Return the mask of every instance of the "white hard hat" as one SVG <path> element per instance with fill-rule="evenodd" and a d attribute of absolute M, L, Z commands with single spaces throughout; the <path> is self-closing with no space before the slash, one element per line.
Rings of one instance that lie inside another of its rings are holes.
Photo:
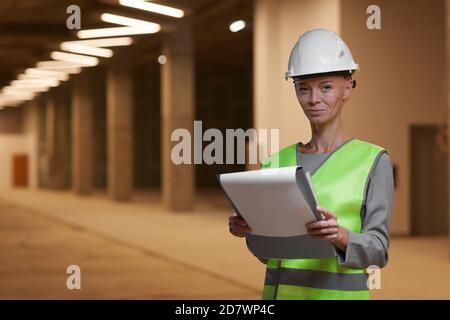
<path fill-rule="evenodd" d="M 351 73 L 359 68 L 358 64 L 354 61 L 351 53 L 348 47 L 342 39 L 334 32 L 324 29 L 315 29 L 306 32 L 299 38 L 291 52 L 288 65 L 288 70 L 285 74 L 286 80 L 291 77 L 322 73 L 342 71 L 348 71 Z"/>

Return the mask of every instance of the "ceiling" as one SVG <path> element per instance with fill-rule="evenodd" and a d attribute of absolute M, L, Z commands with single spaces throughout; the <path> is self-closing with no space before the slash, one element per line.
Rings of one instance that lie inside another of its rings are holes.
<path fill-rule="evenodd" d="M 66 26 L 66 20 L 69 15 L 65 11 L 70 4 L 77 4 L 81 10 L 81 25 L 82 29 L 113 26 L 100 20 L 100 13 L 108 12 L 160 23 L 163 28 L 159 34 L 137 36 L 139 46 L 158 47 L 162 36 L 178 19 L 163 16 L 119 5 L 117 0 L 0 0 L 0 87 L 5 86 L 26 68 L 34 66 L 37 61 L 49 60 L 49 55 L 52 50 L 57 50 L 62 41 L 77 39 L 74 31 L 68 30 Z M 185 10 L 187 16 L 192 16 L 195 44 L 196 56 L 201 59 L 232 59 L 236 55 L 251 55 L 252 29 L 252 0 L 168 0 L 154 2 L 170 5 Z M 251 26 L 236 34 L 229 32 L 228 27 L 231 21 L 242 18 Z"/>

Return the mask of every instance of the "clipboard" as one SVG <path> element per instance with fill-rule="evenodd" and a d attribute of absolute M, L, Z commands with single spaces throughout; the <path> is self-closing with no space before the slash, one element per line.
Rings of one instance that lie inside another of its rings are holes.
<path fill-rule="evenodd" d="M 309 174 L 300 166 L 289 167 L 256 170 L 216 175 L 218 180 L 236 213 L 246 221 L 252 229 L 252 233 L 246 235 L 246 241 L 249 251 L 259 258 L 291 259 L 330 258 L 336 255 L 334 247 L 329 241 L 311 238 L 307 233 L 304 224 L 311 221 L 324 219 L 316 209 L 317 201 Z"/>

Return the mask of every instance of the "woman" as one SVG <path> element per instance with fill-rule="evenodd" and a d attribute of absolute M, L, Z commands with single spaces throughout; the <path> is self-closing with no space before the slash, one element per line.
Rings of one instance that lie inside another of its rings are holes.
<path fill-rule="evenodd" d="M 307 32 L 300 37 L 290 55 L 288 71 L 285 78 L 293 78 L 297 98 L 310 124 L 312 135 L 311 140 L 305 144 L 299 143 L 291 145 L 268 157 L 261 165 L 266 168 L 301 165 L 311 173 L 313 185 L 324 220 L 311 222 L 306 225 L 307 232 L 311 237 L 330 241 L 336 249 L 337 257 L 327 259 L 294 259 L 284 260 L 276 259 L 260 260 L 267 264 L 266 275 L 263 293 L 263 299 L 370 299 L 366 269 L 374 266 L 380 268 L 384 267 L 388 261 L 389 227 L 393 195 L 393 174 L 391 162 L 388 154 L 382 147 L 351 137 L 344 131 L 342 120 L 342 110 L 356 84 L 351 76 L 358 68 L 347 45 L 333 32 L 323 29 L 316 29 Z M 252 231 L 244 220 L 233 213 L 229 219 L 230 232 L 236 237 L 243 237 Z"/>

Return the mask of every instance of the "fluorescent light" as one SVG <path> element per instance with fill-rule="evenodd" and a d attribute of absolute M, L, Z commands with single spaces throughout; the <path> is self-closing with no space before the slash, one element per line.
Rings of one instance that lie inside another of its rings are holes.
<path fill-rule="evenodd" d="M 239 21 L 235 21 L 230 24 L 229 28 L 231 32 L 237 32 L 245 28 L 246 25 L 245 21 L 241 20 L 237 20 Z"/>
<path fill-rule="evenodd" d="M 184 15 L 184 11 L 179 9 L 167 6 L 151 3 L 145 2 L 141 0 L 120 0 L 119 2 L 121 5 L 130 7 L 147 11 L 160 14 L 169 16 L 177 18 L 182 18 Z"/>
<path fill-rule="evenodd" d="M 63 42 L 60 46 L 61 50 L 62 50 L 74 53 L 86 54 L 89 55 L 102 57 L 109 58 L 113 56 L 113 51 L 109 49 L 101 48 L 71 43 L 72 42 Z"/>
<path fill-rule="evenodd" d="M 0 107 L 9 106 L 16 106 L 24 101 L 23 99 L 15 98 L 5 98 L 0 96 Z"/>
<path fill-rule="evenodd" d="M 40 70 L 44 70 L 57 71 L 69 74 L 76 74 L 81 72 L 81 69 L 79 64 L 71 64 L 61 61 L 57 61 L 54 60 L 50 61 L 45 61 L 39 62 L 36 64 L 36 68 Z M 64 63 L 62 64 L 52 64 L 53 62 L 58 63 Z"/>
<path fill-rule="evenodd" d="M 15 80 L 11 82 L 11 86 L 23 87 L 30 86 L 44 86 L 55 87 L 59 85 L 59 81 L 55 79 L 45 78 L 38 78 L 40 79 L 26 80 Z"/>
<path fill-rule="evenodd" d="M 42 68 L 49 69 L 67 68 L 71 68 L 82 67 L 83 65 L 78 63 L 63 61 L 58 61 L 53 60 L 49 61 L 41 61 L 36 64 L 36 67 L 40 69 Z"/>
<path fill-rule="evenodd" d="M 47 92 L 49 88 L 50 87 L 32 87 L 28 88 L 12 87 L 8 87 L 8 89 L 3 90 L 3 92 L 8 93 L 25 93 L 29 92 L 33 93 L 38 92 Z"/>
<path fill-rule="evenodd" d="M 31 76 L 24 74 L 22 74 L 17 77 L 18 81 L 26 81 L 30 80 L 33 81 L 33 82 L 28 85 L 27 83 L 24 84 L 26 85 L 19 88 L 32 88 L 39 86 L 39 87 L 46 86 L 44 87 L 48 87 L 50 86 L 45 83 L 40 83 L 36 82 L 38 84 L 34 84 L 34 82 L 34 81 L 39 80 L 46 79 L 56 79 L 54 78 L 48 78 Z M 20 87 L 17 85 L 14 86 L 18 88 Z M 63 81 L 65 80 L 60 80 Z"/>
<path fill-rule="evenodd" d="M 24 74 L 22 74 L 17 77 L 18 80 L 34 80 L 45 79 L 49 79 L 48 77 L 36 76 Z M 56 80 L 64 81 L 68 80 L 68 76 L 66 75 L 67 78 L 65 79 L 58 79 Z M 55 78 L 50 78 L 53 79 L 57 79 Z"/>
<path fill-rule="evenodd" d="M 127 26 L 131 27 L 146 28 L 154 28 L 157 24 L 150 22 L 142 20 L 127 17 L 113 14 L 106 13 L 102 13 L 104 14 L 101 14 L 101 20 L 105 22 Z"/>
<path fill-rule="evenodd" d="M 80 64 L 84 66 L 96 66 L 99 62 L 98 58 L 94 57 L 68 53 L 56 51 L 51 52 L 51 58 L 55 60 L 58 60 Z"/>
<path fill-rule="evenodd" d="M 24 100 L 25 98 L 27 99 L 34 95 L 29 93 L 23 94 L 6 94 L 4 93 L 0 95 L 0 102 L 4 103 L 20 101 Z"/>
<path fill-rule="evenodd" d="M 58 71 L 63 72 L 67 74 L 77 74 L 81 72 L 81 68 L 79 67 L 71 67 L 73 68 L 68 67 L 64 68 L 65 67 L 59 67 L 50 68 L 52 67 L 48 67 L 46 68 L 40 68 L 38 69 L 43 70 Z"/>
<path fill-rule="evenodd" d="M 154 28 L 146 27 L 145 28 L 139 27 L 118 27 L 108 28 L 90 29 L 78 31 L 77 36 L 82 39 L 91 38 L 107 37 L 118 36 L 155 33 L 161 30 L 160 24 L 155 24 Z"/>
<path fill-rule="evenodd" d="M 84 40 L 70 41 L 70 43 L 88 46 L 97 47 L 107 47 L 126 46 L 130 45 L 134 42 L 133 41 L 131 37 L 119 37 L 115 38 L 108 38 L 100 39 Z"/>
<path fill-rule="evenodd" d="M 24 80 L 16 80 L 16 82 L 14 82 L 14 85 L 11 81 L 10 86 L 16 89 L 18 89 L 31 90 L 37 88 L 47 88 L 51 87 L 48 83 L 38 82 L 32 81 L 34 82 L 30 83 L 24 82 Z M 54 86 L 55 85 L 51 86 L 54 87 Z"/>
<path fill-rule="evenodd" d="M 9 94 L 3 93 L 1 97 L 4 98 L 5 101 L 16 101 L 27 100 L 31 100 L 34 98 L 35 94 L 34 93 L 30 93 L 26 92 L 28 93 L 7 93 Z"/>
<path fill-rule="evenodd" d="M 62 81 L 67 81 L 69 78 L 68 74 L 60 71 L 55 71 L 38 69 L 34 68 L 29 68 L 25 70 L 25 74 L 22 78 L 53 78 Z"/>
<path fill-rule="evenodd" d="M 48 91 L 49 87 L 47 86 L 39 86 L 35 85 L 37 86 L 22 87 L 12 86 L 8 86 L 3 89 L 3 92 L 6 93 L 15 93 L 34 92 L 44 92 Z"/>

